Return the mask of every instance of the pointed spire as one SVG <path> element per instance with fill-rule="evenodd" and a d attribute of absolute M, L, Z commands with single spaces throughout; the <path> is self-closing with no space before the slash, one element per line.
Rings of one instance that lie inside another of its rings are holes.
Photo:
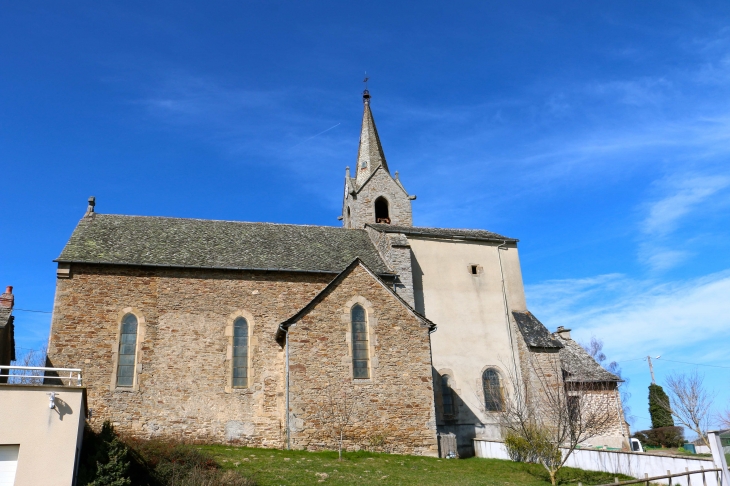
<path fill-rule="evenodd" d="M 356 180 L 358 185 L 362 183 L 381 165 L 389 173 L 388 168 L 370 107 L 370 96 L 369 92 L 366 88 L 363 93 L 363 97 L 364 109 L 356 170 Z"/>

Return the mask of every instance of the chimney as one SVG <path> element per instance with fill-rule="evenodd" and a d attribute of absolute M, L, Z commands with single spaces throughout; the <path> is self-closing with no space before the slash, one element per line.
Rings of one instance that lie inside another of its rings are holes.
<path fill-rule="evenodd" d="M 92 196 L 88 198 L 88 205 L 86 213 L 86 217 L 87 216 L 94 214 L 95 210 L 95 198 L 96 197 Z"/>
<path fill-rule="evenodd" d="M 12 309 L 14 305 L 14 296 L 12 292 L 13 286 L 7 286 L 6 291 L 0 297 L 0 307 Z"/>
<path fill-rule="evenodd" d="M 564 326 L 559 326 L 556 332 L 562 339 L 567 340 L 571 340 L 570 331 L 572 330 L 564 328 Z"/>

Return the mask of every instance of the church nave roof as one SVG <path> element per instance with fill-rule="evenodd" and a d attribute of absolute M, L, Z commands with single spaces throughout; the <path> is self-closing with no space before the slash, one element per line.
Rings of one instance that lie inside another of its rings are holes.
<path fill-rule="evenodd" d="M 357 256 L 378 274 L 391 274 L 365 231 L 324 226 L 282 224 L 139 216 L 113 215 L 91 213 L 81 219 L 56 262 L 67 262 L 176 267 L 341 273 Z"/>

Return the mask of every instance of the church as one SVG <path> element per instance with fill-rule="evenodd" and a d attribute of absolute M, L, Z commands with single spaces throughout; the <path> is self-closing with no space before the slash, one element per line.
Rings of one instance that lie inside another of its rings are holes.
<path fill-rule="evenodd" d="M 559 357 L 563 381 L 606 383 L 601 399 L 615 403 L 615 425 L 599 442 L 620 448 L 627 438 L 618 389 L 619 378 L 603 370 L 570 336 L 569 329 L 551 333 L 527 310 L 518 251 L 518 240 L 485 230 L 413 227 L 412 206 L 416 196 L 409 193 L 399 175 L 390 172 L 373 117 L 369 91 L 364 90 L 362 124 L 356 165 L 345 170 L 340 227 L 102 214 L 97 211 L 94 197 L 57 260 L 57 283 L 48 351 L 49 366 L 82 368 L 94 429 L 109 419 L 121 433 L 139 437 L 307 449 L 336 448 L 335 430 L 343 408 L 348 410 L 343 443 L 349 449 L 373 449 L 432 456 L 439 454 L 438 434 L 454 433 L 460 456 L 473 455 L 472 438 L 500 439 L 499 419 L 514 380 L 529 379 L 528 362 L 540 353 Z"/>

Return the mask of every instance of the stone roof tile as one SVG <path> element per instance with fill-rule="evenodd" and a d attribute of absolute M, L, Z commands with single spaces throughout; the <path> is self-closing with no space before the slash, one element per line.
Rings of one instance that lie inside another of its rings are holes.
<path fill-rule="evenodd" d="M 401 233 L 410 236 L 423 236 L 427 237 L 472 240 L 504 241 L 511 242 L 517 242 L 518 240 L 500 235 L 496 233 L 485 230 L 442 228 L 405 226 L 401 226 L 386 224 L 382 224 L 368 223 L 367 225 L 378 231 L 388 233 Z"/>
<path fill-rule="evenodd" d="M 324 226 L 260 223 L 157 217 L 114 215 L 92 213 L 81 220 L 56 261 L 132 265 L 315 272 L 339 273 L 358 257 L 378 274 L 391 273 L 380 257 L 365 231 Z"/>
<path fill-rule="evenodd" d="M 513 311 L 512 313 L 520 331 L 524 338 L 527 345 L 531 347 L 548 348 L 562 348 L 563 344 L 554 338 L 548 330 L 531 312 L 527 311 L 523 312 Z"/>
<path fill-rule="evenodd" d="M 622 381 L 619 377 L 606 370 L 599 364 L 595 360 L 580 344 L 571 339 L 565 339 L 556 334 L 552 335 L 565 346 L 559 352 L 563 370 L 568 373 L 564 381 L 573 382 L 593 382 Z"/>

